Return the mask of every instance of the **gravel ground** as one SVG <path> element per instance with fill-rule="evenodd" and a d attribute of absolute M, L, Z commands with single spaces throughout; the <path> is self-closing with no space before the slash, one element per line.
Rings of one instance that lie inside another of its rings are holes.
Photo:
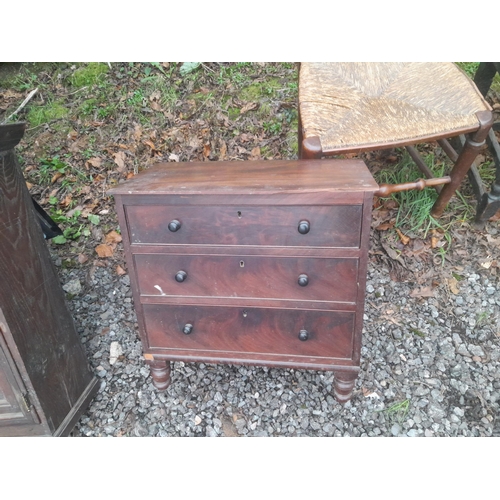
<path fill-rule="evenodd" d="M 117 262 L 124 267 L 119 246 L 116 261 L 74 269 L 64 269 L 58 256 L 54 255 L 64 287 L 73 295 L 69 305 L 94 371 L 101 380 L 100 391 L 75 427 L 74 436 L 419 436 L 500 436 L 500 288 L 496 258 L 499 243 L 495 221 L 481 231 L 469 228 L 442 265 L 438 263 L 419 264 L 420 277 L 398 281 L 394 279 L 389 260 L 377 258 L 381 248 L 375 233 L 372 238 L 368 273 L 361 368 L 352 400 L 342 407 L 331 395 L 333 373 L 243 366 L 198 364 L 177 362 L 172 365 L 172 384 L 163 395 L 154 389 L 148 367 L 143 359 L 128 275 L 118 276 L 115 271 Z M 446 280 L 453 271 L 462 278 L 452 294 Z M 418 292 L 426 279 L 433 284 L 433 295 Z"/>

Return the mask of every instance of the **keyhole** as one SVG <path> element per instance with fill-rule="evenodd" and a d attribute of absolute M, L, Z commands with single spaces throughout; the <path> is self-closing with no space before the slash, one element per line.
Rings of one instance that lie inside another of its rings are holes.
<path fill-rule="evenodd" d="M 237 211 L 237 215 L 239 219 L 240 217 L 240 220 L 242 216 L 242 212 L 241 211 Z"/>
<path fill-rule="evenodd" d="M 241 268 L 243 268 L 245 264 L 243 260 L 241 260 L 239 264 Z"/>
<path fill-rule="evenodd" d="M 248 314 L 247 311 L 243 311 L 242 315 L 243 315 L 244 318 L 246 318 Z"/>

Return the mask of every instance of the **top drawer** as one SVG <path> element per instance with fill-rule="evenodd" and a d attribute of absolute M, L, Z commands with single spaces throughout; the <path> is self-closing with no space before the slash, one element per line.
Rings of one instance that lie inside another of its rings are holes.
<path fill-rule="evenodd" d="M 131 244 L 250 245 L 312 247 L 359 247 L 362 217 L 362 205 L 298 206 L 234 206 L 228 205 L 210 206 L 129 205 L 125 207 Z M 179 228 L 173 231 L 176 221 L 169 229 L 169 224 L 177 220 Z M 302 222 L 301 233 L 298 229 Z"/>

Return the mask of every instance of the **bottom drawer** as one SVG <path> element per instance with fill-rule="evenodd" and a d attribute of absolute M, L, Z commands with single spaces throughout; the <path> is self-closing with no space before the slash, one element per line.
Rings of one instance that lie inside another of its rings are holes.
<path fill-rule="evenodd" d="M 170 350 L 167 354 L 176 355 L 173 351 L 192 352 L 193 357 L 205 356 L 223 359 L 238 354 L 247 354 L 273 356 L 284 360 L 286 356 L 316 358 L 353 359 L 353 335 L 355 314 L 351 312 L 335 312 L 233 307 L 179 306 L 145 304 L 143 307 L 148 340 L 150 349 Z M 299 339 L 300 330 L 305 330 L 307 334 L 302 333 L 303 338 L 307 335 L 307 340 Z"/>

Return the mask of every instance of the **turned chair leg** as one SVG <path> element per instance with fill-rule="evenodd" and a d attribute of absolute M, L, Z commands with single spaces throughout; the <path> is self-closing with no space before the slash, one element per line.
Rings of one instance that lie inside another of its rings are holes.
<path fill-rule="evenodd" d="M 450 174 L 451 182 L 443 187 L 431 211 L 432 217 L 440 217 L 454 193 L 459 187 L 477 155 L 485 143 L 486 138 L 493 122 L 493 114 L 489 111 L 483 111 L 476 114 L 480 123 L 480 128 L 473 134 L 467 136 L 465 144 Z"/>

